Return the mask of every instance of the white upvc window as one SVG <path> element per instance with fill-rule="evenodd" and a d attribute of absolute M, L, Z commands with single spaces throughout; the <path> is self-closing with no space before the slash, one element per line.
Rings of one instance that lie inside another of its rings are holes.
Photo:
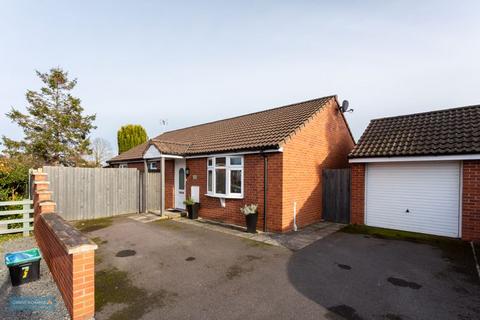
<path fill-rule="evenodd" d="M 156 171 L 158 169 L 157 164 L 157 162 L 153 161 L 154 162 L 149 162 L 148 165 L 148 169 L 151 171 Z"/>
<path fill-rule="evenodd" d="M 119 164 L 119 168 L 128 168 L 128 164 L 124 163 L 120 163 L 122 164 Z"/>
<path fill-rule="evenodd" d="M 220 156 L 218 157 L 209 157 L 207 160 L 207 195 L 224 198 L 243 198 L 244 178 L 244 160 L 243 156 Z"/>

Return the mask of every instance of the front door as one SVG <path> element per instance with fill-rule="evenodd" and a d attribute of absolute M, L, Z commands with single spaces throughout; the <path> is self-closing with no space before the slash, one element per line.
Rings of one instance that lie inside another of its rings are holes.
<path fill-rule="evenodd" d="M 185 172 L 186 164 L 185 159 L 175 159 L 175 208 L 180 209 L 185 209 L 185 206 L 183 202 L 185 201 L 185 193 L 186 179 Z"/>

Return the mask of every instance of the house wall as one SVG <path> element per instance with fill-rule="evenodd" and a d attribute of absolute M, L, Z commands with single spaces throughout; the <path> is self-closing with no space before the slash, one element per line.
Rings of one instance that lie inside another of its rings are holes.
<path fill-rule="evenodd" d="M 471 161 L 463 161 L 462 183 L 462 197 L 461 201 L 462 205 L 462 240 L 480 240 L 480 160 L 473 160 Z M 351 163 L 352 170 L 351 181 L 351 224 L 364 224 L 365 208 L 365 163 Z"/>
<path fill-rule="evenodd" d="M 480 240 L 480 160 L 476 160 L 472 161 L 463 161 L 463 179 L 462 202 L 462 239 L 467 240 Z"/>
<path fill-rule="evenodd" d="M 283 145 L 283 200 L 282 231 L 289 231 L 293 229 L 294 215 L 294 203 L 296 203 L 297 217 L 296 223 L 299 228 L 320 221 L 322 217 L 322 170 L 326 168 L 348 168 L 348 161 L 347 156 L 354 146 L 354 141 L 336 101 L 332 100 L 329 105 L 324 107 L 289 140 Z"/>
<path fill-rule="evenodd" d="M 226 199 L 225 207 L 221 207 L 220 200 L 214 197 L 206 196 L 207 190 L 207 159 L 203 158 L 187 159 L 186 165 L 190 170 L 190 174 L 187 178 L 187 197 L 191 196 L 191 186 L 200 186 L 200 206 L 199 216 L 203 218 L 215 220 L 238 225 L 245 226 L 245 219 L 243 215 L 240 211 L 240 207 L 246 204 L 258 204 L 259 218 L 257 227 L 260 231 L 263 227 L 264 197 L 264 160 L 262 155 L 258 154 L 250 154 L 244 156 L 244 199 Z M 267 229 L 270 231 L 282 231 L 282 213 L 282 153 L 268 153 L 268 160 L 267 217 Z"/>
<path fill-rule="evenodd" d="M 135 168 L 142 172 L 144 172 L 144 162 L 129 162 L 131 163 L 127 163 L 129 169 L 130 168 Z M 119 164 L 112 164 L 111 167 L 114 168 L 118 168 L 119 166 Z"/>

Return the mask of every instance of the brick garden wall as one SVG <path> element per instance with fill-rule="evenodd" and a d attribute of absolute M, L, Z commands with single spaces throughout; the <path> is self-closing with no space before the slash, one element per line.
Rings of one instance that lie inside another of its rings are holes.
<path fill-rule="evenodd" d="M 463 179 L 462 202 L 462 239 L 467 240 L 473 240 L 480 241 L 480 160 L 463 161 Z"/>
<path fill-rule="evenodd" d="M 83 320 L 92 319 L 94 315 L 94 252 L 96 245 L 92 244 L 59 216 L 55 212 L 55 203 L 50 200 L 51 194 L 48 190 L 47 175 L 41 172 L 35 172 L 33 176 L 34 184 L 34 233 L 37 243 L 61 294 L 67 309 L 73 320 Z M 84 244 L 72 247 L 72 237 L 68 237 L 70 233 L 77 235 L 76 240 L 80 239 Z"/>
<path fill-rule="evenodd" d="M 322 217 L 322 170 L 326 168 L 348 168 L 347 156 L 354 146 L 354 142 L 342 114 L 338 108 L 336 101 L 331 101 L 329 105 L 323 108 L 283 146 L 284 151 L 283 162 L 283 210 L 282 231 L 289 231 L 293 229 L 294 215 L 294 202 L 296 202 L 297 216 L 297 226 L 302 227 L 320 221 Z"/>

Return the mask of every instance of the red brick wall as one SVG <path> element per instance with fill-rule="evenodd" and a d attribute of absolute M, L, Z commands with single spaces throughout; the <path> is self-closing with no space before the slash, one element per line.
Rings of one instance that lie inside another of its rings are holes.
<path fill-rule="evenodd" d="M 94 302 L 94 250 L 69 254 L 65 249 L 61 241 L 57 235 L 48 225 L 42 217 L 45 214 L 51 214 L 55 215 L 55 203 L 50 200 L 51 193 L 44 189 L 47 184 L 42 184 L 46 179 L 46 174 L 42 173 L 34 173 L 33 177 L 35 185 L 34 190 L 34 236 L 42 254 L 42 258 L 45 260 L 61 294 L 67 309 L 70 315 L 73 320 L 85 320 L 93 318 L 95 309 Z"/>
<path fill-rule="evenodd" d="M 282 231 L 289 231 L 293 229 L 294 213 L 293 215 L 294 202 L 296 202 L 297 218 L 297 226 L 302 227 L 321 220 L 322 216 L 322 169 L 327 168 L 348 168 L 347 156 L 355 144 L 336 102 L 332 101 L 329 105 L 325 107 L 290 139 L 284 144 L 283 169 L 283 210 Z"/>
<path fill-rule="evenodd" d="M 462 239 L 467 240 L 480 240 L 480 160 L 463 161 L 463 179 L 462 202 Z"/>
<path fill-rule="evenodd" d="M 259 215 L 258 228 L 260 231 L 263 227 L 264 179 L 264 160 L 261 154 L 244 155 L 244 199 L 226 199 L 226 204 L 224 208 L 220 206 L 220 200 L 217 198 L 206 196 L 207 190 L 207 167 L 206 158 L 187 159 L 186 165 L 190 170 L 190 174 L 187 180 L 187 198 L 190 194 L 191 186 L 200 186 L 200 200 L 201 206 L 199 214 L 202 218 L 211 219 L 238 225 L 245 226 L 245 219 L 239 208 L 244 205 L 254 203 L 259 205 Z M 267 223 L 268 231 L 281 231 L 282 189 L 282 153 L 271 153 L 267 155 L 268 159 Z"/>
<path fill-rule="evenodd" d="M 351 224 L 364 224 L 365 194 L 365 163 L 352 163 L 351 166 Z"/>

